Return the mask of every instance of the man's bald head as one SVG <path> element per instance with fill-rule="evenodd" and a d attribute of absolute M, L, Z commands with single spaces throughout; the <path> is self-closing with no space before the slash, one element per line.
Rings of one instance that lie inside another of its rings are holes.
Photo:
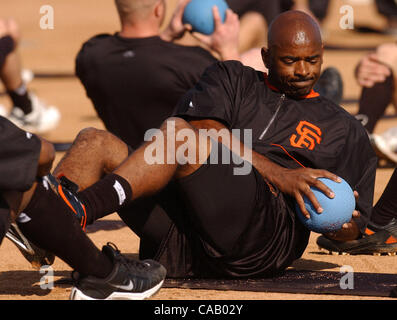
<path fill-rule="evenodd" d="M 300 11 L 288 11 L 276 17 L 269 27 L 268 36 L 268 48 L 263 48 L 262 52 L 263 60 L 269 72 L 269 81 L 277 88 L 284 93 L 292 97 L 297 98 L 307 95 L 312 89 L 320 74 L 321 70 L 323 52 L 323 48 L 320 29 L 317 23 L 308 15 Z"/>
<path fill-rule="evenodd" d="M 126 22 L 128 20 L 145 19 L 152 11 L 154 7 L 160 0 L 115 0 L 115 2 L 120 18 L 122 22 Z"/>
<path fill-rule="evenodd" d="M 275 46 L 287 45 L 290 46 L 300 45 L 312 43 L 313 44 L 322 45 L 321 31 L 316 21 L 307 14 L 301 11 L 288 11 L 281 14 L 273 21 L 269 27 L 268 36 L 268 48 Z"/>

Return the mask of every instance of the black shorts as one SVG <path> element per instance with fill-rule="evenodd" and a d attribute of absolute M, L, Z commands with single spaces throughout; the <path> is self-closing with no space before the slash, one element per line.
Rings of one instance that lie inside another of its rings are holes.
<path fill-rule="evenodd" d="M 235 175 L 235 168 L 242 166 L 240 164 L 205 164 L 191 175 L 175 181 L 168 186 L 157 196 L 143 199 L 121 212 L 120 216 L 141 237 L 140 258 L 154 258 L 166 266 L 168 277 L 250 277 L 276 274 L 283 270 L 302 254 L 307 244 L 309 232 L 302 227 L 295 217 L 291 203 L 264 180 L 254 167 L 248 175 Z M 232 152 L 224 146 L 214 142 L 212 152 Z M 132 217 L 140 217 L 144 220 L 138 229 Z"/>

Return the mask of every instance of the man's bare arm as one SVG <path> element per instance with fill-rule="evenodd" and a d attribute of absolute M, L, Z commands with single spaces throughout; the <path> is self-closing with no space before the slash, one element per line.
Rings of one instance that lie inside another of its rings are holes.
<path fill-rule="evenodd" d="M 321 207 L 310 188 L 313 186 L 319 189 L 330 198 L 334 196 L 333 192 L 316 178 L 325 177 L 340 183 L 339 177 L 325 170 L 308 168 L 290 169 L 282 167 L 272 161 L 264 156 L 247 147 L 239 140 L 233 144 L 233 140 L 237 139 L 223 124 L 217 121 L 205 119 L 201 120 L 190 121 L 191 125 L 198 129 L 215 129 L 216 131 L 226 133 L 226 135 L 215 135 L 219 142 L 228 141 L 228 146 L 239 145 L 241 149 L 234 152 L 241 155 L 244 160 L 249 161 L 264 178 L 275 186 L 282 192 L 295 198 L 299 206 L 302 213 L 309 219 L 310 215 L 307 211 L 303 199 L 304 196 L 308 197 L 314 207 L 318 212 L 322 211 Z M 346 241 L 356 239 L 360 233 L 353 219 L 348 223 L 344 224 L 342 229 L 331 234 L 325 235 L 330 238 L 341 241 Z M 352 217 L 359 217 L 359 212 L 355 210 Z M 355 192 L 356 199 L 359 195 Z"/>
<path fill-rule="evenodd" d="M 54 145 L 43 138 L 39 137 L 41 141 L 41 147 L 40 154 L 37 171 L 37 177 L 42 177 L 50 173 L 55 157 L 55 150 Z"/>
<path fill-rule="evenodd" d="M 241 150 L 235 150 L 237 154 L 241 155 L 243 159 L 250 162 L 262 176 L 265 179 L 277 187 L 282 192 L 290 195 L 294 197 L 298 203 L 302 212 L 306 217 L 310 217 L 304 203 L 303 196 L 307 196 L 319 213 L 323 210 L 309 187 L 313 186 L 320 189 L 323 193 L 332 198 L 334 196 L 331 190 L 316 178 L 325 177 L 339 182 L 339 177 L 325 170 L 308 168 L 288 169 L 280 166 L 264 156 L 247 147 L 239 139 L 236 143 L 236 137 L 221 123 L 217 121 L 205 119 L 206 120 L 198 120 L 190 121 L 191 125 L 198 129 L 214 129 L 219 132 L 221 131 L 227 135 L 217 135 L 218 142 L 229 141 L 228 146 L 239 145 Z"/>

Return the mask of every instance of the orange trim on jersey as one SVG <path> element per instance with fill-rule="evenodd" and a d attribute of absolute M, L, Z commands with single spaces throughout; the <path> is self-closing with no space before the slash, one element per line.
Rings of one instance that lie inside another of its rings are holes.
<path fill-rule="evenodd" d="M 302 164 L 296 159 L 288 153 L 286 149 L 282 146 L 277 144 L 272 144 L 270 145 L 278 147 L 280 148 L 291 158 L 297 163 L 304 168 L 306 167 Z"/>
<path fill-rule="evenodd" d="M 265 75 L 265 82 L 268 87 L 272 90 L 278 92 L 280 91 L 276 88 L 276 87 L 271 84 L 270 83 L 268 80 L 266 73 Z"/>
<path fill-rule="evenodd" d="M 305 99 L 314 98 L 320 96 L 320 94 L 312 89 L 310 93 L 306 95 L 301 97 L 301 99 Z M 272 90 L 278 92 L 280 92 L 280 90 L 271 84 L 270 84 L 268 80 L 267 75 L 268 74 L 264 73 L 264 77 L 266 85 Z"/>
<path fill-rule="evenodd" d="M 317 92 L 316 92 L 312 89 L 310 93 L 307 95 L 302 98 L 305 98 L 307 99 L 312 98 L 318 97 L 321 95 Z"/>
<path fill-rule="evenodd" d="M 366 227 L 365 234 L 370 235 L 375 234 L 373 233 L 376 233 L 371 230 L 367 228 Z"/>

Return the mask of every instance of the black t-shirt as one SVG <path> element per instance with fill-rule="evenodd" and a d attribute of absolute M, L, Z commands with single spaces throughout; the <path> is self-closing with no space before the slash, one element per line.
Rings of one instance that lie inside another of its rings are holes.
<path fill-rule="evenodd" d="M 357 222 L 363 232 L 369 220 L 372 208 L 377 159 L 364 128 L 357 120 L 342 108 L 329 100 L 313 93 L 304 99 L 292 99 L 272 89 L 263 74 L 236 61 L 219 62 L 208 68 L 196 86 L 187 93 L 179 102 L 175 114 L 189 120 L 193 118 L 218 120 L 231 129 L 252 129 L 252 149 L 284 167 L 291 168 L 307 167 L 327 170 L 336 174 L 345 179 L 360 196 L 356 207 L 361 213 L 361 217 Z"/>
<path fill-rule="evenodd" d="M 178 45 L 161 40 L 160 37 L 138 38 L 123 38 L 117 35 L 99 35 L 91 39 L 84 44 L 76 59 L 76 73 L 85 87 L 87 95 L 91 99 L 98 114 L 108 130 L 119 137 L 132 147 L 135 148 L 142 143 L 146 130 L 153 128 L 158 128 L 163 121 L 171 115 L 177 102 L 182 95 L 195 85 L 204 70 L 211 64 L 217 61 L 210 53 L 199 47 L 190 47 Z"/>
<path fill-rule="evenodd" d="M 25 192 L 32 186 L 36 178 L 41 146 L 41 140 L 36 136 L 20 129 L 13 124 L 7 119 L 0 116 L 0 191 L 5 191 L 9 190 Z"/>

